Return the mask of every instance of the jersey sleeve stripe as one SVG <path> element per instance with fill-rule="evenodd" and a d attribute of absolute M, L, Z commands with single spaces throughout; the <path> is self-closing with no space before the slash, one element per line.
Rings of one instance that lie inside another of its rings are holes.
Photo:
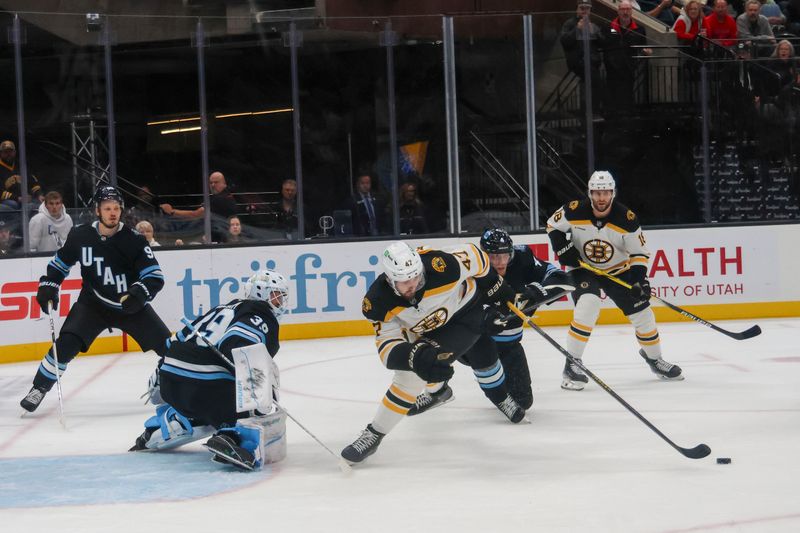
<path fill-rule="evenodd" d="M 446 292 L 452 289 L 458 282 L 456 281 L 436 288 L 425 291 L 423 298 L 424 297 L 429 297 Z M 401 308 L 395 308 L 398 309 L 403 309 Z"/>
<path fill-rule="evenodd" d="M 398 306 L 387 312 L 382 322 L 389 322 L 393 317 L 397 315 L 405 309 L 404 307 Z"/>
<path fill-rule="evenodd" d="M 140 277 L 154 271 L 159 271 L 160 273 L 160 266 L 158 265 L 152 265 L 143 269 L 139 272 Z"/>
<path fill-rule="evenodd" d="M 472 249 L 480 267 L 479 271 L 476 275 L 476 277 L 481 277 L 485 275 L 488 270 L 489 263 L 486 254 L 476 246 L 474 244 L 470 244 L 470 248 Z"/>
<path fill-rule="evenodd" d="M 266 335 L 261 331 L 247 324 L 240 321 L 237 321 L 230 326 L 235 327 L 241 328 L 254 334 L 260 339 L 262 343 L 266 343 Z"/>
<path fill-rule="evenodd" d="M 216 345 L 219 347 L 227 340 L 232 337 L 238 336 L 246 340 L 250 343 L 260 343 L 260 339 L 256 336 L 249 332 L 234 327 L 228 329 L 228 330 L 225 334 Z"/>
<path fill-rule="evenodd" d="M 610 222 L 606 224 L 607 228 L 624 235 L 630 233 L 630 232 Z"/>
<path fill-rule="evenodd" d="M 397 346 L 403 343 L 403 341 L 396 339 L 392 339 L 381 345 L 383 346 L 379 348 L 379 355 L 381 362 L 385 365 L 387 361 L 389 353 Z"/>

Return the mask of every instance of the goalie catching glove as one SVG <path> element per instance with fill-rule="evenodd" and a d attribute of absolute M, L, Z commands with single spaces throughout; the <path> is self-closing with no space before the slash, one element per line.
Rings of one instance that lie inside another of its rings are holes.
<path fill-rule="evenodd" d="M 430 383 L 436 383 L 445 381 L 453 377 L 454 371 L 449 361 L 453 353 L 441 352 L 441 346 L 433 340 L 426 339 L 414 342 L 409 353 L 408 364 L 410 369 L 422 379 Z"/>

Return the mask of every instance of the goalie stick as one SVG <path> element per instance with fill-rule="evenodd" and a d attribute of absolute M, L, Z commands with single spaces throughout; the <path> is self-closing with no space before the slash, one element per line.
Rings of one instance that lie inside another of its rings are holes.
<path fill-rule="evenodd" d="M 512 302 L 507 302 L 507 306 L 512 312 L 529 325 L 563 355 L 570 363 L 578 367 L 589 377 L 643 423 L 677 451 L 687 458 L 698 459 L 708 456 L 711 452 L 710 447 L 705 444 L 700 444 L 692 448 L 685 448 L 677 445 L 655 426 L 628 403 L 612 389 L 586 367 L 580 359 L 574 357 L 564 348 L 533 322 L 532 318 L 523 314 Z"/>
<path fill-rule="evenodd" d="M 733 332 L 720 327 L 712 323 L 708 322 L 684 309 L 665 300 L 657 296 L 650 296 L 659 301 L 672 310 L 692 320 L 700 323 L 731 338 L 738 340 L 745 340 L 761 334 L 761 329 L 757 324 L 741 332 Z M 598 275 L 605 277 L 618 284 L 628 289 L 633 287 L 624 281 L 612 275 L 581 261 L 579 266 Z"/>
<path fill-rule="evenodd" d="M 273 399 L 274 405 L 284 412 L 288 417 L 329 453 L 336 458 L 340 469 L 343 473 L 348 474 L 352 472 L 352 467 L 348 464 L 338 455 L 334 452 L 310 431 L 301 423 L 288 411 Z M 204 336 L 199 333 L 191 322 L 185 318 L 182 318 L 181 321 L 190 331 L 198 337 L 223 361 L 232 369 L 235 368 L 234 364 L 214 345 Z"/>

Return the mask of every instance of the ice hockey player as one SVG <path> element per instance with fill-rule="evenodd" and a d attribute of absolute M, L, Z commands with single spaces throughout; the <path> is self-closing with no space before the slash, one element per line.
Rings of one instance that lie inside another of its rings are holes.
<path fill-rule="evenodd" d="M 601 304 L 600 293 L 601 288 L 634 326 L 637 340 L 641 347 L 639 353 L 656 375 L 665 380 L 683 380 L 681 367 L 663 360 L 654 313 L 650 307 L 651 288 L 647 275 L 649 252 L 637 216 L 621 203 L 615 201 L 616 191 L 615 180 L 608 171 L 597 170 L 593 173 L 588 182 L 588 199 L 571 201 L 554 212 L 547 222 L 547 232 L 561 264 L 569 268 L 577 289 L 571 294 L 576 306 L 568 333 L 566 347 L 574 358 L 581 358 L 599 314 Z M 562 386 L 565 390 L 582 390 L 588 381 L 587 376 L 576 366 L 567 361 L 564 368 Z M 630 290 L 580 267 L 580 261 L 618 277 L 633 286 Z"/>
<path fill-rule="evenodd" d="M 159 367 L 161 405 L 157 406 L 156 415 L 146 420 L 144 431 L 129 451 L 154 451 L 171 449 L 212 435 L 204 445 L 212 454 L 212 461 L 252 471 L 266 464 L 282 460 L 286 455 L 285 424 L 286 415 L 272 403 L 278 400 L 278 371 L 272 360 L 279 350 L 279 319 L 289 308 L 289 287 L 283 275 L 271 270 L 265 270 L 252 275 L 243 287 L 242 298 L 213 308 L 169 339 L 167 353 Z M 248 380 L 241 378 L 241 369 L 236 358 L 244 351 L 249 353 L 249 366 L 270 367 L 262 386 L 258 410 L 239 412 L 241 385 Z"/>
<path fill-rule="evenodd" d="M 394 242 L 385 249 L 381 259 L 384 272 L 372 284 L 362 302 L 362 312 L 375 328 L 377 350 L 382 363 L 394 373 L 392 384 L 386 392 L 374 418 L 353 443 L 344 448 L 341 454 L 349 463 L 358 463 L 375 452 L 383 437 L 404 418 L 428 383 L 446 382 L 453 374 L 452 363 L 463 354 L 468 356 L 485 395 L 512 423 L 520 423 L 525 417 L 525 411 L 507 392 L 502 367 L 498 360 L 496 347 L 490 336 L 483 332 L 484 303 L 514 300 L 515 292 L 490 266 L 488 258 L 478 247 L 470 244 L 445 251 L 423 249 L 416 251 L 403 242 Z"/>
<path fill-rule="evenodd" d="M 60 286 L 74 264 L 81 262 L 82 289 L 77 300 L 65 319 L 55 344 L 60 372 L 64 372 L 69 362 L 80 352 L 85 352 L 100 333 L 107 328 L 118 328 L 133 337 L 144 351 L 155 350 L 160 356 L 165 350 L 165 342 L 171 333 L 149 304 L 164 285 L 164 276 L 152 250 L 144 238 L 121 222 L 125 202 L 116 187 L 104 186 L 96 190 L 93 199 L 97 220 L 91 224 L 79 225 L 71 230 L 64 244 L 47 265 L 46 274 L 40 278 L 36 299 L 45 314 L 51 305 L 54 310 L 58 308 Z M 43 359 L 34 378 L 32 387 L 20 404 L 26 411 L 34 412 L 57 380 L 52 346 Z"/>
<path fill-rule="evenodd" d="M 488 256 L 492 267 L 518 294 L 515 304 L 529 316 L 537 307 L 559 299 L 574 288 L 569 275 L 550 263 L 536 257 L 528 246 L 515 246 L 510 236 L 504 229 L 486 229 L 480 240 L 480 247 Z M 487 307 L 487 325 L 492 338 L 496 343 L 509 394 L 527 412 L 533 404 L 533 394 L 529 367 L 525 352 L 520 342 L 522 337 L 523 327 L 522 321 L 508 310 L 504 304 Z M 446 403 L 454 397 L 451 387 L 446 383 L 428 384 L 425 392 L 418 396 L 408 415 L 412 416 Z"/>

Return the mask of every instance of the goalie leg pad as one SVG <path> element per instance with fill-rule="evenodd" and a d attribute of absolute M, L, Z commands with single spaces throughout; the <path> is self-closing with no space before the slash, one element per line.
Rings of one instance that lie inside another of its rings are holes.
<path fill-rule="evenodd" d="M 194 441 L 202 439 L 213 433 L 214 428 L 210 426 L 202 426 L 194 427 L 188 419 L 168 404 L 164 404 L 157 407 L 155 416 L 149 418 L 145 423 L 145 431 L 137 440 L 131 451 L 150 450 L 166 450 L 175 448 Z"/>
<path fill-rule="evenodd" d="M 205 445 L 214 455 L 213 459 L 217 462 L 227 463 L 248 470 L 255 470 L 266 464 L 275 463 L 285 459 L 287 450 L 286 439 L 286 415 L 281 409 L 270 414 L 240 419 L 234 428 L 223 428 Z M 215 439 L 225 446 L 215 445 L 211 442 Z"/>

